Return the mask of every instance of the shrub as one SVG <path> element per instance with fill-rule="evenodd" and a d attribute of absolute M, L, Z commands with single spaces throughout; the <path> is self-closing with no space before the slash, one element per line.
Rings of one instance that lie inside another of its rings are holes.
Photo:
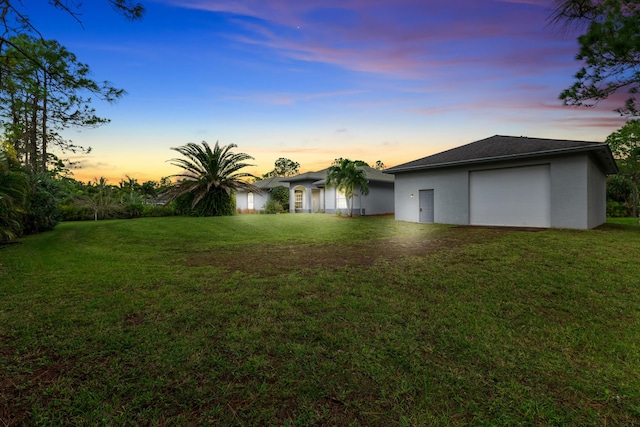
<path fill-rule="evenodd" d="M 172 203 L 167 205 L 159 205 L 155 206 L 151 205 L 144 205 L 141 214 L 144 217 L 164 217 L 171 216 L 175 215 L 174 209 Z"/>
<path fill-rule="evenodd" d="M 626 217 L 630 216 L 630 211 L 629 207 L 619 202 L 615 201 L 607 201 L 606 211 L 608 217 Z"/>
<path fill-rule="evenodd" d="M 63 196 L 63 190 L 59 181 L 45 174 L 38 174 L 31 174 L 29 178 L 30 184 L 30 193 L 27 214 L 24 219 L 24 230 L 25 234 L 32 234 L 52 230 L 58 223 L 63 216 L 58 205 Z"/>
<path fill-rule="evenodd" d="M 278 201 L 273 199 L 270 199 L 265 203 L 264 208 L 264 212 L 268 214 L 272 214 L 281 213 L 284 211 L 282 204 Z"/>
<path fill-rule="evenodd" d="M 271 191 L 271 199 L 279 202 L 283 210 L 286 209 L 288 212 L 289 208 L 289 188 L 282 186 L 275 186 Z"/>

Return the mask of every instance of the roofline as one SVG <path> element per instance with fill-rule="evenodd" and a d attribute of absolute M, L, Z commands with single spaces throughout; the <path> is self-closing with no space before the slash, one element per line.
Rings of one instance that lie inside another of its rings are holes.
<path fill-rule="evenodd" d="M 291 177 L 287 177 L 281 178 L 280 182 L 289 182 L 289 183 L 302 181 L 315 180 L 311 184 L 317 185 L 318 182 L 326 181 L 328 172 L 328 168 L 319 171 L 311 172 L 307 172 Z M 368 181 L 372 181 L 386 183 L 393 183 L 394 181 L 385 177 L 373 177 L 367 173 L 366 177 Z M 315 176 L 317 177 L 311 176 L 315 174 L 323 176 L 321 177 Z M 385 171 L 379 171 L 383 173 Z M 326 185 L 325 183 L 320 185 Z M 375 169 L 370 167 L 368 168 Z"/>
<path fill-rule="evenodd" d="M 399 172 L 406 172 L 418 170 L 433 169 L 451 166 L 459 166 L 471 164 L 487 163 L 495 161 L 539 157 L 556 154 L 567 154 L 577 152 L 597 151 L 598 149 L 606 147 L 610 151 L 608 144 L 604 143 L 589 142 L 593 146 L 581 147 L 562 148 L 558 149 L 500 156 L 488 157 L 460 161 L 440 163 L 428 165 L 402 166 L 402 165 L 390 168 L 383 171 L 384 173 L 393 174 Z M 617 166 L 614 161 L 615 173 L 619 172 Z"/>

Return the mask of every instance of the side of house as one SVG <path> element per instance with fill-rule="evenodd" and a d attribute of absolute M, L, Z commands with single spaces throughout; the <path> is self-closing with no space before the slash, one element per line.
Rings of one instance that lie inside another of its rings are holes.
<path fill-rule="evenodd" d="M 343 192 L 338 191 L 335 186 L 327 186 L 326 181 L 328 169 L 315 172 L 309 172 L 283 179 L 289 183 L 290 195 L 290 213 L 308 213 L 321 212 L 333 214 L 340 212 L 347 214 L 349 202 Z M 368 195 L 361 195 L 359 189 L 356 189 L 352 209 L 354 215 L 367 215 L 390 214 L 394 212 L 394 177 L 372 168 L 363 165 L 367 176 L 369 191 Z"/>
<path fill-rule="evenodd" d="M 283 182 L 281 177 L 271 177 L 263 180 L 255 182 L 254 185 L 262 190 L 262 193 L 257 193 L 242 191 L 235 192 L 236 202 L 236 211 L 243 213 L 257 212 L 265 209 L 265 205 L 271 198 L 271 191 L 276 187 L 280 186 L 289 187 L 289 182 Z"/>

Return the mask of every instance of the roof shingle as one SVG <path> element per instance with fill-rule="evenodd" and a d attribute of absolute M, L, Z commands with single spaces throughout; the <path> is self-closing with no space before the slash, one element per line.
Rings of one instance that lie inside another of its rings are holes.
<path fill-rule="evenodd" d="M 618 170 L 608 145 L 604 143 L 581 141 L 520 137 L 496 135 L 485 139 L 477 141 L 387 169 L 383 172 L 388 173 L 405 172 L 426 169 L 431 169 L 504 160 L 528 158 L 578 152 L 593 151 L 606 174 L 616 174 Z"/>

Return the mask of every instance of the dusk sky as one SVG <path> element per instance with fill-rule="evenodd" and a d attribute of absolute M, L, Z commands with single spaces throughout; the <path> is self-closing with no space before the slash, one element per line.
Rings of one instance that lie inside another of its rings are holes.
<path fill-rule="evenodd" d="M 38 10 L 25 1 L 28 14 L 46 39 L 56 39 L 91 67 L 94 80 L 106 80 L 129 93 L 116 104 L 95 103 L 98 113 L 112 122 L 98 129 L 71 130 L 67 135 L 74 143 L 94 148 L 88 156 L 74 157 L 82 166 L 73 176 L 84 181 L 103 176 L 116 183 L 127 175 L 144 182 L 180 172 L 166 161 L 179 155 L 169 148 L 200 141 L 238 144 L 236 151 L 253 155 L 256 166 L 246 171 L 259 175 L 270 170 L 278 157 L 286 157 L 301 163 L 301 172 L 323 169 L 339 156 L 374 163 L 380 159 L 389 167 L 497 134 L 535 137 L 602 141 L 625 122 L 613 109 L 620 105 L 608 100 L 594 109 L 564 107 L 557 95 L 570 84 L 580 65 L 574 58 L 578 48 L 576 37 L 548 24 L 549 0 L 143 0 L 147 12 L 141 21 L 129 22 L 112 11 L 106 0 L 83 1 L 81 26 L 72 17 L 41 2 Z"/>

